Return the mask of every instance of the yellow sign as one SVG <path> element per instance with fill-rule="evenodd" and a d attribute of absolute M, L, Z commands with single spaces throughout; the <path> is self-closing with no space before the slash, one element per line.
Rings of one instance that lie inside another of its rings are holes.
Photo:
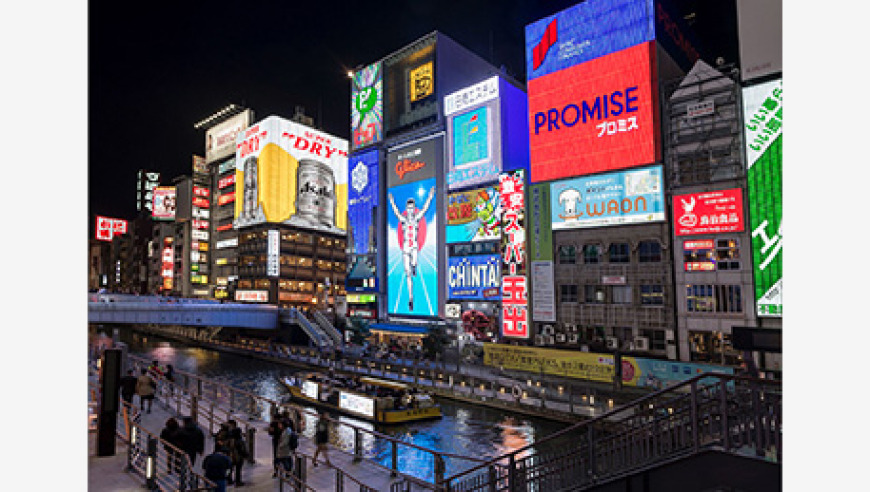
<path fill-rule="evenodd" d="M 612 355 L 574 351 L 499 344 L 484 343 L 484 361 L 486 365 L 512 370 L 516 370 L 604 382 L 612 382 L 614 374 L 614 359 Z M 624 377 L 628 375 L 625 365 L 630 364 L 634 370 L 630 371 L 631 379 L 623 380 L 623 384 L 629 386 L 636 386 L 640 372 L 633 357 L 622 357 Z"/>
<path fill-rule="evenodd" d="M 433 62 L 430 61 L 409 72 L 410 94 L 410 101 L 414 102 L 430 95 L 434 92 L 434 85 Z"/>

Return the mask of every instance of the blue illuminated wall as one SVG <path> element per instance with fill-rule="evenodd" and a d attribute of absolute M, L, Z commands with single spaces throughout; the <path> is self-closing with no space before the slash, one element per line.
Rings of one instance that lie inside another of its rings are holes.
<path fill-rule="evenodd" d="M 367 254 L 374 251 L 376 247 L 373 229 L 376 221 L 374 213 L 378 203 L 379 186 L 378 181 L 378 170 L 379 150 L 375 148 L 367 151 L 351 155 L 348 160 L 348 179 L 349 183 L 348 202 L 348 231 L 352 238 L 352 254 Z"/>

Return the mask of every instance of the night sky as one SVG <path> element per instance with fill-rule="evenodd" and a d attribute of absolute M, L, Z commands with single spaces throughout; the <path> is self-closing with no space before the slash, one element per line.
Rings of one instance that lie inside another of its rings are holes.
<path fill-rule="evenodd" d="M 162 172 L 161 184 L 169 184 L 173 177 L 190 173 L 192 154 L 204 155 L 204 130 L 195 130 L 192 125 L 230 103 L 253 108 L 257 120 L 273 114 L 289 118 L 299 104 L 329 133 L 349 139 L 350 86 L 346 70 L 372 62 L 437 29 L 499 68 L 503 64 L 515 78 L 525 83 L 524 26 L 575 4 L 576 0 L 545 1 L 485 0 L 444 1 L 392 0 L 357 4 L 353 9 L 348 2 L 277 2 L 268 7 L 222 2 L 174 2 L 171 7 L 136 6 L 115 2 L 95 1 L 89 3 L 88 50 L 88 213 L 131 219 L 135 214 L 136 171 L 141 168 Z M 719 55 L 729 62 L 738 62 L 734 0 L 672 0 L 672 4 L 684 14 L 696 12 L 690 21 L 709 55 L 710 64 Z"/>

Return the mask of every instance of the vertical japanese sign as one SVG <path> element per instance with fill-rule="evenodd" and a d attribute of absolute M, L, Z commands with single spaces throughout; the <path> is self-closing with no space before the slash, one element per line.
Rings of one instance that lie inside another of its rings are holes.
<path fill-rule="evenodd" d="M 352 133 L 352 149 L 355 150 L 382 140 L 383 134 L 383 87 L 382 66 L 379 61 L 353 74 L 351 95 L 352 101 L 351 127 Z"/>
<path fill-rule="evenodd" d="M 526 264 L 524 187 L 525 175 L 524 170 L 517 170 L 499 175 L 499 191 L 503 210 L 502 221 L 502 327 L 501 334 L 505 337 L 529 338 L 528 299 L 526 271 Z"/>
<path fill-rule="evenodd" d="M 550 183 L 543 183 L 530 186 L 529 197 L 529 205 L 531 230 L 529 236 L 529 257 L 531 262 L 532 292 L 532 317 L 533 321 L 552 322 L 556 321 L 554 274 L 551 219 Z"/>
<path fill-rule="evenodd" d="M 276 230 L 268 230 L 267 237 L 267 263 L 266 267 L 267 271 L 267 276 L 272 277 L 278 277 L 280 274 L 280 231 Z"/>
<path fill-rule="evenodd" d="M 128 222 L 122 219 L 118 219 L 101 216 L 96 216 L 96 231 L 95 238 L 98 240 L 110 242 L 115 235 L 121 235 L 127 233 L 128 229 Z"/>
<path fill-rule="evenodd" d="M 748 171 L 747 176 L 749 212 L 755 285 L 755 295 L 757 316 L 782 317 L 782 248 L 783 244 L 782 211 L 782 79 L 749 87 L 744 89 L 744 129 Z"/>

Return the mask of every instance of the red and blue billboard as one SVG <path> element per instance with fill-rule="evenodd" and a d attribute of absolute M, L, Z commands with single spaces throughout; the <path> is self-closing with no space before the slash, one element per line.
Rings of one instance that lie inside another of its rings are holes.
<path fill-rule="evenodd" d="M 528 81 L 529 105 L 529 130 L 531 183 L 616 170 L 655 162 L 661 159 L 659 136 L 657 89 L 654 85 L 656 60 L 654 41 L 641 44 Z"/>

